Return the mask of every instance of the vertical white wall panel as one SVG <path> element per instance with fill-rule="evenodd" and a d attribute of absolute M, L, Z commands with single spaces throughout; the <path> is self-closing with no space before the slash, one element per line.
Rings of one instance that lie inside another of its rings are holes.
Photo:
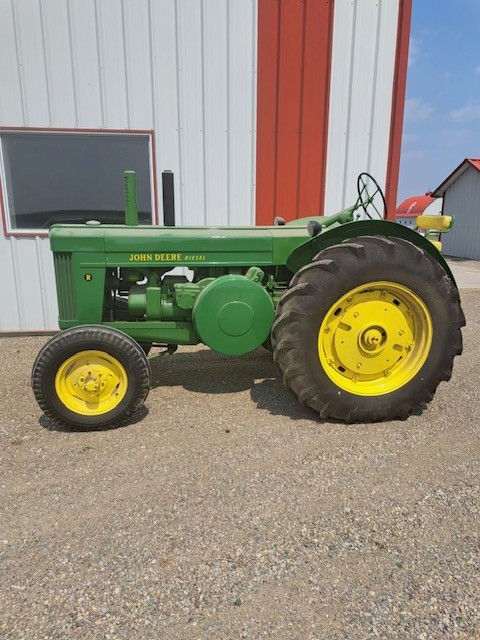
<path fill-rule="evenodd" d="M 180 80 L 178 72 L 179 61 L 178 56 L 177 19 L 176 0 L 161 0 L 161 2 L 149 2 L 150 29 L 148 34 L 151 51 L 151 73 L 149 81 L 152 89 L 153 119 L 153 128 L 156 133 L 156 153 L 158 173 L 158 182 L 160 186 L 160 173 L 164 168 L 173 171 L 175 175 L 175 201 L 177 217 L 177 224 L 183 224 L 183 202 L 181 186 L 183 179 L 183 170 L 181 149 L 180 110 Z"/>
<path fill-rule="evenodd" d="M 188 225 L 204 225 L 206 218 L 205 203 L 204 130 L 203 132 L 204 110 L 203 19 L 204 19 L 203 3 L 198 0 L 184 0 L 176 4 L 177 12 L 176 24 L 178 47 L 178 66 L 180 125 L 180 139 L 182 158 L 182 223 Z"/>
<path fill-rule="evenodd" d="M 152 76 L 152 59 L 150 25 L 150 0 L 123 0 L 123 24 L 125 43 L 124 53 L 126 62 L 126 74 L 125 81 L 127 89 L 127 108 L 129 127 L 136 129 L 153 129 Z"/>
<path fill-rule="evenodd" d="M 14 237 L 6 238 L 2 236 L 0 240 L 0 268 L 5 278 L 3 292 L 5 303 L 0 306 L 0 331 L 36 331 L 57 328 L 57 305 L 55 292 L 53 264 L 49 248 L 48 238 L 33 237 L 25 238 L 18 238 Z"/>
<path fill-rule="evenodd" d="M 256 31 L 257 0 L 0 0 L 0 82 L 5 89 L 0 93 L 0 126 L 31 127 L 155 130 L 156 183 L 161 191 L 161 170 L 170 168 L 175 174 L 177 224 L 249 224 L 254 222 Z M 3 275 L 9 273 L 8 308 L 0 310 L 0 331 L 56 329 L 56 301 L 52 261 L 46 238 L 6 238 L 0 234 L 0 263 Z"/>
<path fill-rule="evenodd" d="M 2 274 L 2 290 L 3 302 L 0 306 L 0 331 L 11 330 L 20 330 L 22 320 L 18 297 L 18 290 L 16 278 L 16 267 L 12 253 L 11 246 L 11 239 L 4 238 L 3 233 L 0 237 L 0 271 Z"/>
<path fill-rule="evenodd" d="M 0 5 L 0 77 L 2 84 L 2 89 L 0 92 L 0 112 L 3 122 L 12 122 L 16 125 L 20 126 L 25 124 L 24 119 L 22 89 L 20 78 L 20 66 L 18 62 L 16 39 L 17 40 L 15 23 L 14 18 L 13 6 L 11 2 L 7 0 L 1 0 Z"/>
<path fill-rule="evenodd" d="M 203 33 L 204 113 L 203 127 L 205 132 L 205 220 L 207 225 L 216 225 L 228 223 L 228 185 L 229 181 L 228 142 L 228 88 L 229 32 L 228 25 L 229 7 L 227 3 L 219 6 L 217 0 L 203 0 Z M 220 77 L 223 86 L 222 91 L 218 91 L 218 81 Z M 223 158 L 221 166 L 216 162 L 216 158 Z"/>
<path fill-rule="evenodd" d="M 395 50 L 398 15 L 398 2 L 382 2 L 379 6 L 379 11 L 376 41 L 376 53 L 375 62 L 376 70 L 372 105 L 370 129 L 370 142 L 369 155 L 367 159 L 367 165 L 371 174 L 376 176 L 383 188 L 385 182 L 392 112 L 391 107 L 395 58 Z"/>
<path fill-rule="evenodd" d="M 352 204 L 356 198 L 356 179 L 359 172 L 366 171 L 373 174 L 383 188 L 385 183 L 387 166 L 395 56 L 395 47 L 399 0 L 336 0 L 335 5 L 329 113 L 325 213 L 332 213 Z"/>
<path fill-rule="evenodd" d="M 100 84 L 101 75 L 101 61 L 99 49 L 100 28 L 96 0 L 66 0 L 69 11 L 69 19 L 71 55 L 73 62 L 72 72 L 73 76 L 77 109 L 77 118 L 74 126 L 86 128 L 91 127 L 104 127 L 104 101 L 103 94 L 105 87 Z M 117 2 L 115 16 L 111 17 L 112 23 L 117 16 L 120 6 Z M 114 73 L 122 73 L 121 67 Z"/>
<path fill-rule="evenodd" d="M 243 0 L 242 4 L 231 0 L 229 10 L 229 116 L 229 224 L 236 225 L 255 224 L 255 161 L 256 139 L 256 86 L 257 78 L 256 69 L 257 47 L 257 0 Z"/>
<path fill-rule="evenodd" d="M 54 122 L 56 127 L 72 127 L 76 120 L 76 102 L 73 73 L 71 43 L 69 32 L 69 18 L 68 5 L 65 0 L 51 0 L 40 4 L 40 10 L 43 38 L 47 90 L 49 98 L 50 116 L 50 127 Z"/>
<path fill-rule="evenodd" d="M 28 0 L 14 0 L 12 4 L 14 19 L 14 27 L 16 39 L 16 49 L 20 79 L 22 87 L 24 113 L 26 126 L 35 120 L 36 126 L 50 126 L 51 120 L 48 87 L 46 73 L 44 40 L 43 27 L 39 3 Z"/>
<path fill-rule="evenodd" d="M 126 65 L 126 49 L 123 2 L 116 0 L 95 0 L 96 26 L 98 49 L 98 63 L 100 83 L 99 89 L 103 107 L 102 120 L 102 126 L 115 129 L 120 128 L 130 128 L 128 93 L 128 75 Z"/>
<path fill-rule="evenodd" d="M 446 255 L 480 260 L 480 214 L 479 210 L 480 196 L 480 173 L 470 167 L 460 175 L 445 192 L 443 208 L 443 214 L 454 214 L 456 218 L 455 224 L 451 232 L 442 236 L 443 252 Z"/>

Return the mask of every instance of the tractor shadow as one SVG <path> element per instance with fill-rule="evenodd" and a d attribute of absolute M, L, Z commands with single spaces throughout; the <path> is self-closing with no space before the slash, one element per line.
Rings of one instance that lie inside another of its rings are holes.
<path fill-rule="evenodd" d="M 316 412 L 302 406 L 283 384 L 275 368 L 271 354 L 266 350 L 261 348 L 247 355 L 234 357 L 222 355 L 208 349 L 197 351 L 187 351 L 158 357 L 151 360 L 152 380 L 151 388 L 166 387 L 181 387 L 190 392 L 204 394 L 231 394 L 250 390 L 251 400 L 255 403 L 258 409 L 267 411 L 274 416 L 286 416 L 293 420 L 309 420 L 321 424 L 341 424 L 347 428 L 357 426 L 365 423 L 355 422 L 350 425 L 333 418 L 327 420 L 320 418 Z M 420 417 L 428 405 L 422 403 L 411 414 Z M 382 422 L 397 422 L 396 418 Z"/>
<path fill-rule="evenodd" d="M 56 422 L 44 415 L 41 415 L 38 422 L 41 427 L 48 431 L 68 433 L 97 432 L 108 431 L 120 429 L 127 427 L 142 421 L 149 413 L 148 409 L 144 404 L 127 422 L 118 426 L 110 426 L 112 425 L 93 427 L 70 427 L 58 424 Z"/>
<path fill-rule="evenodd" d="M 326 421 L 321 418 L 314 411 L 304 407 L 297 400 L 284 386 L 278 377 L 273 379 L 266 379 L 260 382 L 255 383 L 250 392 L 251 399 L 257 404 L 257 408 L 266 410 L 271 414 L 275 416 L 286 416 L 294 420 L 312 420 L 318 423 L 322 424 Z"/>
<path fill-rule="evenodd" d="M 224 356 L 206 349 L 193 352 L 180 352 L 171 356 L 165 355 L 151 360 L 152 380 L 151 388 L 179 386 L 190 392 L 205 394 L 228 394 L 249 391 L 251 398 L 256 404 L 258 409 L 266 410 L 273 415 L 282 415 L 294 419 L 312 420 L 322 422 L 314 412 L 301 406 L 284 386 L 278 376 L 270 353 L 262 348 L 248 355 L 235 357 Z"/>

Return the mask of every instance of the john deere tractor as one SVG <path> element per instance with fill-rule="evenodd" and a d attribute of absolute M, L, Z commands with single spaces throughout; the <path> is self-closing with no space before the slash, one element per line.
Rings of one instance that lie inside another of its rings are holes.
<path fill-rule="evenodd" d="M 150 387 L 149 350 L 153 345 L 173 354 L 178 345 L 204 344 L 227 357 L 245 354 L 263 345 L 270 349 L 283 383 L 303 405 L 325 418 L 365 422 L 408 417 L 420 404 L 430 402 L 440 381 L 450 379 L 454 357 L 462 352 L 461 327 L 465 324 L 456 283 L 446 262 L 431 240 L 402 225 L 382 219 L 386 206 L 380 187 L 367 173 L 358 177 L 358 199 L 354 205 L 332 216 L 303 218 L 287 224 L 278 218 L 271 227 L 155 227 L 138 225 L 134 173 L 125 172 L 126 209 L 124 225 L 105 225 L 94 221 L 81 225 L 54 225 L 49 232 L 53 252 L 61 331 L 45 344 L 35 362 L 32 375 L 33 390 L 43 412 L 59 424 L 85 429 L 125 423 L 145 401 Z M 171 274 L 174 267 L 185 267 L 190 276 Z M 436 216 L 430 228 L 442 228 L 447 223 Z"/>

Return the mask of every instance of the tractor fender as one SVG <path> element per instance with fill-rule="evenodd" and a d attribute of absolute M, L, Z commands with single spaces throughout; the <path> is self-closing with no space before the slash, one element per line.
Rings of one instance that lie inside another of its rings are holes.
<path fill-rule="evenodd" d="M 403 225 L 385 220 L 361 220 L 325 229 L 322 233 L 298 247 L 292 252 L 287 260 L 287 267 L 294 273 L 307 264 L 311 262 L 319 252 L 328 247 L 339 244 L 346 240 L 362 236 L 381 236 L 402 238 L 423 249 L 439 263 L 458 289 L 453 275 L 443 256 L 430 241 L 420 234 Z"/>

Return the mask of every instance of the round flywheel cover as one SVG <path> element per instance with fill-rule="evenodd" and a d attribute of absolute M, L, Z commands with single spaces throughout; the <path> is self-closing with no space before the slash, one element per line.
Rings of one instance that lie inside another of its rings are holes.
<path fill-rule="evenodd" d="M 195 303 L 193 310 L 193 321 L 196 331 L 203 342 L 212 349 L 225 355 L 239 355 L 250 352 L 258 347 L 267 339 L 272 326 L 274 315 L 274 306 L 271 298 L 262 286 L 241 275 L 226 275 L 215 280 L 202 290 Z"/>

